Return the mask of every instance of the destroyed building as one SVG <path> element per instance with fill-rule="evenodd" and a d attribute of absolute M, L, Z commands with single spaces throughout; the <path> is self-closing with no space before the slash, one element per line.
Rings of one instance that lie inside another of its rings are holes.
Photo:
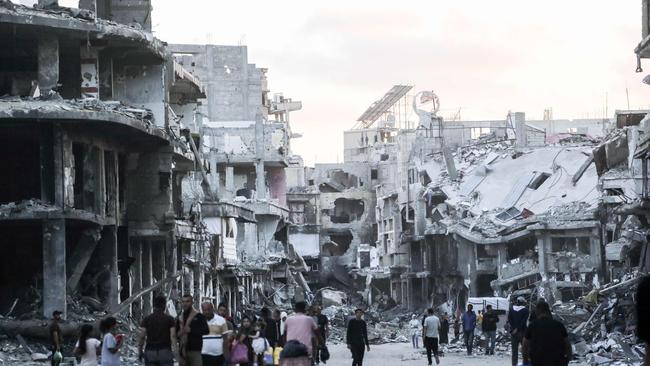
<path fill-rule="evenodd" d="M 291 178 L 304 169 L 300 158 L 291 155 L 289 113 L 300 109 L 302 104 L 278 94 L 269 97 L 265 70 L 248 63 L 246 46 L 168 45 L 151 35 L 151 1 L 80 1 L 79 8 L 60 7 L 56 0 L 40 1 L 31 7 L 0 0 L 0 39 L 4 50 L 0 60 L 0 119 L 2 150 L 10 168 L 0 179 L 0 225 L 2 256 L 18 259 L 3 266 L 0 309 L 11 309 L 13 316 L 49 317 L 54 309 L 66 312 L 69 299 L 81 299 L 92 307 L 112 313 L 128 313 L 136 319 L 151 311 L 154 292 L 177 298 L 182 293 L 195 294 L 195 301 L 226 301 L 235 312 L 250 305 L 288 301 L 288 295 L 312 296 L 304 275 L 309 267 L 291 244 L 291 223 L 287 201 L 287 169 L 292 163 Z"/>
<path fill-rule="evenodd" d="M 217 255 L 217 272 L 205 272 L 201 281 L 205 287 L 214 287 L 211 298 L 225 300 L 235 312 L 243 307 L 287 302 L 291 296 L 308 297 L 311 291 L 303 274 L 308 270 L 300 249 L 294 249 L 293 245 L 302 242 L 302 237 L 296 235 L 287 201 L 288 189 L 288 170 L 294 186 L 304 186 L 295 175 L 304 170 L 300 157 L 291 155 L 290 142 L 292 135 L 290 125 L 290 113 L 302 109 L 301 103 L 277 93 L 270 97 L 266 75 L 267 70 L 248 63 L 247 46 L 187 45 L 170 45 L 170 49 L 176 60 L 206 85 L 207 95 L 201 106 L 201 123 L 194 132 L 204 164 L 204 171 L 187 179 L 184 184 L 193 188 L 182 198 L 186 204 L 199 206 L 209 239 Z M 273 299 L 265 298 L 272 293 Z"/>
<path fill-rule="evenodd" d="M 342 256 L 328 268 L 335 276 L 320 278 L 328 284 L 351 284 L 369 305 L 388 295 L 398 304 L 410 309 L 448 304 L 453 309 L 462 309 L 468 296 L 541 296 L 550 301 L 571 301 L 639 267 L 646 257 L 639 254 L 648 248 L 638 220 L 621 217 L 622 205 L 631 203 L 642 191 L 642 162 L 632 154 L 642 155 L 635 142 L 643 133 L 645 111 L 617 111 L 614 119 L 527 121 L 524 113 L 508 113 L 504 120 L 480 121 L 446 121 L 437 115 L 438 97 L 430 91 L 408 96 L 411 86 L 396 85 L 363 114 L 354 128 L 344 132 L 344 163 L 318 164 L 311 176 L 311 185 L 320 191 L 322 273 L 331 255 Z M 363 211 L 374 202 L 374 224 L 366 223 Z M 409 119 L 410 109 L 415 112 L 417 121 Z M 340 231 L 353 233 L 343 240 Z M 363 221 L 361 231 L 355 224 L 359 220 Z M 349 205 L 351 199 L 364 203 Z M 346 245 L 356 242 L 351 252 Z"/>
<path fill-rule="evenodd" d="M 306 168 L 301 158 L 297 156 L 289 157 L 289 166 L 287 170 L 287 203 L 289 211 L 289 220 L 292 224 L 288 229 L 288 239 L 298 254 L 302 256 L 309 269 L 306 280 L 311 287 L 320 283 L 321 264 L 320 225 L 321 220 L 320 199 L 320 193 L 316 187 L 309 185 L 305 178 L 314 168 Z"/>
<path fill-rule="evenodd" d="M 56 309 L 66 312 L 66 294 L 77 294 L 96 299 L 113 311 L 143 289 L 171 287 L 178 273 L 177 259 L 183 254 L 177 233 L 180 227 L 191 224 L 191 218 L 182 213 L 175 198 L 180 192 L 179 179 L 194 168 L 195 161 L 187 142 L 187 136 L 174 116 L 173 108 L 192 105 L 205 96 L 202 85 L 173 61 L 162 43 L 151 35 L 149 21 L 127 26 L 118 21 L 144 19 L 124 16 L 122 8 L 110 2 L 83 2 L 80 9 L 61 8 L 56 1 L 40 1 L 34 9 L 4 1 L 0 3 L 0 23 L 3 47 L 0 110 L 4 156 L 11 156 L 9 173 L 3 175 L 0 205 L 3 257 L 19 259 L 3 267 L 2 302 L 13 302 L 17 297 L 23 306 L 37 300 L 29 297 L 36 288 L 42 295 L 41 313 L 47 317 Z M 151 297 L 144 296 L 132 304 L 135 313 L 151 310 Z M 1 303 L 4 309 L 12 304 Z"/>

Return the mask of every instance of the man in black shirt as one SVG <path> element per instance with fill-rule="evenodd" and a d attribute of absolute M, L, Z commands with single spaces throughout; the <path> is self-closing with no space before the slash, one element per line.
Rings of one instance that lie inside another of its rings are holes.
<path fill-rule="evenodd" d="M 541 301 L 536 305 L 536 320 L 529 325 L 526 331 L 522 347 L 524 358 L 524 364 L 529 359 L 532 366 L 567 366 L 572 357 L 572 349 L 566 329 L 562 323 L 553 319 L 548 303 Z"/>
<path fill-rule="evenodd" d="M 529 317 L 529 311 L 524 298 L 520 296 L 516 299 L 516 303 L 511 306 L 508 315 L 508 319 L 507 323 L 509 327 L 511 335 L 512 365 L 513 366 L 518 365 L 519 347 L 526 332 L 526 329 Z"/>
<path fill-rule="evenodd" d="M 277 309 L 273 311 L 273 316 L 275 331 L 274 331 L 278 336 L 277 341 L 277 345 L 272 348 L 279 347 L 283 347 L 282 327 L 281 312 Z"/>
<path fill-rule="evenodd" d="M 265 307 L 261 309 L 261 317 L 266 324 L 265 331 L 264 335 L 268 342 L 271 347 L 276 347 L 278 340 L 280 337 L 279 328 L 275 319 L 272 318 L 270 310 Z"/>
<path fill-rule="evenodd" d="M 176 326 L 175 319 L 169 315 L 165 314 L 166 300 L 165 296 L 158 296 L 154 299 L 153 306 L 153 313 L 144 318 L 141 324 L 138 340 L 139 358 L 144 360 L 146 366 L 173 366 L 174 353 L 178 359 L 176 344 Z"/>
<path fill-rule="evenodd" d="M 496 336 L 497 324 L 499 319 L 497 313 L 493 310 L 491 305 L 487 305 L 486 310 L 483 316 L 482 325 L 482 329 L 487 338 L 488 342 L 486 349 L 486 355 L 494 355 L 494 352 L 496 340 Z"/>
<path fill-rule="evenodd" d="M 320 350 L 326 346 L 326 342 L 328 333 L 328 317 L 322 314 L 320 306 L 313 306 L 313 316 L 316 323 L 318 327 L 318 331 L 320 336 L 321 343 L 314 347 L 313 352 L 313 357 L 315 364 L 320 364 Z"/>
<path fill-rule="evenodd" d="M 349 320 L 346 335 L 346 342 L 348 347 L 351 351 L 353 360 L 352 366 L 362 366 L 363 359 L 365 350 L 369 351 L 370 350 L 367 333 L 367 327 L 366 322 L 362 319 L 364 312 L 360 309 L 355 309 L 355 319 Z"/>
<path fill-rule="evenodd" d="M 187 294 L 182 297 L 182 307 L 183 311 L 178 320 L 179 326 L 179 350 L 181 358 L 180 366 L 202 366 L 202 358 L 201 354 L 203 343 L 203 335 L 209 334 L 209 329 L 205 316 L 193 308 L 193 299 L 191 295 Z"/>

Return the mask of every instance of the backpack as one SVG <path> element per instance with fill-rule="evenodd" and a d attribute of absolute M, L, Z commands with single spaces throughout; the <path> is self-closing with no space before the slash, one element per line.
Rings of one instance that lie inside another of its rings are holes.
<path fill-rule="evenodd" d="M 289 358 L 310 357 L 306 346 L 300 342 L 296 340 L 289 340 L 285 345 L 283 350 L 280 355 L 281 359 Z"/>

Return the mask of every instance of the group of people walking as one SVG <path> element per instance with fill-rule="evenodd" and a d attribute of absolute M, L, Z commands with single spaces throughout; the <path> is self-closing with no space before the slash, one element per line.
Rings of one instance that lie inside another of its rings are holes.
<path fill-rule="evenodd" d="M 161 296 L 154 298 L 154 311 L 141 322 L 138 337 L 139 358 L 148 366 L 173 366 L 176 359 L 181 366 L 222 366 L 238 364 L 242 366 L 268 366 L 272 365 L 291 366 L 311 366 L 329 358 L 326 343 L 329 331 L 329 322 L 317 305 L 308 310 L 305 302 L 296 302 L 293 315 L 263 308 L 258 316 L 243 316 L 237 327 L 225 304 L 219 304 L 216 310 L 211 302 L 202 303 L 200 312 L 193 307 L 194 301 L 190 294 L 182 297 L 182 313 L 176 318 L 166 314 L 167 300 Z M 566 366 L 572 358 L 572 349 L 565 326 L 553 318 L 549 304 L 542 300 L 530 311 L 524 298 L 519 297 L 509 310 L 505 330 L 510 333 L 513 366 L 518 364 L 520 346 L 523 363 L 535 366 Z M 96 366 L 101 355 L 101 366 L 120 366 L 124 335 L 117 333 L 117 318 L 107 317 L 100 322 L 101 339 L 94 338 L 95 328 L 89 324 L 82 325 L 73 352 L 81 366 Z M 480 325 L 487 340 L 486 355 L 494 355 L 498 315 L 489 304 L 480 315 L 475 314 L 471 303 L 461 316 L 456 317 L 454 324 L 455 342 L 459 339 L 461 326 L 467 354 L 472 355 L 475 330 Z M 440 363 L 439 345 L 448 343 L 449 321 L 446 312 L 440 320 L 432 309 L 428 309 L 421 323 L 423 340 L 429 365 Z M 365 352 L 370 350 L 363 309 L 356 309 L 354 317 L 347 321 L 346 343 L 352 354 L 352 366 L 362 366 Z M 646 342 L 650 339 L 647 313 L 640 310 L 647 308 L 650 289 L 650 277 L 646 277 L 639 286 L 637 297 L 639 338 Z M 51 366 L 58 366 L 62 360 L 63 337 L 60 326 L 61 312 L 55 311 L 49 329 L 52 345 Z M 414 315 L 409 325 L 414 330 L 413 347 L 418 348 L 418 318 Z M 283 347 L 282 357 L 277 357 Z"/>
<path fill-rule="evenodd" d="M 522 360 L 524 364 L 531 364 L 535 366 L 558 366 L 567 365 L 571 358 L 571 346 L 568 340 L 568 334 L 563 324 L 552 318 L 550 306 L 543 300 L 536 305 L 532 316 L 524 298 L 519 297 L 509 310 L 505 329 L 510 333 L 512 352 L 512 366 L 518 365 L 520 346 L 522 351 Z M 463 342 L 468 355 L 472 356 L 475 342 L 475 335 L 482 333 L 486 338 L 485 355 L 494 355 L 499 318 L 498 314 L 489 303 L 485 306 L 485 310 L 476 314 L 473 309 L 473 305 L 469 304 L 466 311 L 456 317 L 454 324 L 455 341 L 459 341 L 461 328 L 462 330 Z M 433 361 L 440 364 L 440 356 L 439 345 L 448 343 L 449 323 L 447 313 L 443 314 L 442 319 L 436 316 L 433 309 L 428 309 L 421 322 L 421 334 L 423 338 L 423 344 L 426 349 L 428 365 L 432 365 Z M 420 333 L 419 322 L 415 314 L 409 323 L 412 333 L 412 346 L 418 349 L 418 340 Z"/>
<path fill-rule="evenodd" d="M 286 344 L 286 361 L 282 365 L 295 366 L 318 364 L 319 360 L 329 358 L 325 343 L 329 332 L 329 321 L 318 306 L 313 306 L 308 311 L 305 302 L 296 302 L 293 315 L 263 307 L 258 314 L 244 315 L 236 325 L 225 304 L 219 304 L 216 308 L 212 302 L 201 303 L 200 310 L 195 309 L 193 296 L 187 294 L 181 298 L 181 313 L 176 317 L 166 314 L 167 299 L 161 295 L 153 299 L 153 312 L 142 319 L 137 336 L 138 354 L 140 361 L 147 366 L 172 366 L 176 360 L 180 366 L 225 366 L 229 365 L 252 366 L 280 365 L 280 352 Z M 120 366 L 125 335 L 117 333 L 117 318 L 107 317 L 99 323 L 100 338 L 94 338 L 97 329 L 91 324 L 82 324 L 73 353 L 80 366 L 96 366 L 101 356 L 101 366 Z M 58 366 L 62 361 L 62 350 L 63 340 L 60 326 L 61 312 L 55 311 L 50 326 L 52 345 L 51 365 Z M 296 342 L 305 348 L 296 351 Z"/>

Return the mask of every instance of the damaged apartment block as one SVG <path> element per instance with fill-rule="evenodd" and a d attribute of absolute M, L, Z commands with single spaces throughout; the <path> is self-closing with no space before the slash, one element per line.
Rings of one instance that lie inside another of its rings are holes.
<path fill-rule="evenodd" d="M 234 313 L 261 304 L 273 305 L 285 304 L 294 299 L 309 299 L 313 295 L 304 274 L 310 269 L 303 258 L 301 231 L 304 235 L 318 230 L 314 227 L 304 230 L 305 216 L 297 215 L 295 203 L 289 201 L 289 190 L 293 187 L 304 186 L 304 168 L 301 157 L 291 155 L 290 144 L 291 136 L 290 113 L 301 109 L 301 103 L 276 93 L 270 98 L 265 69 L 249 63 L 247 48 L 242 46 L 196 45 L 170 45 L 175 61 L 205 83 L 208 96 L 202 101 L 201 111 L 202 116 L 194 131 L 201 144 L 200 154 L 204 162 L 204 169 L 201 174 L 193 173 L 183 180 L 184 190 L 183 201 L 188 206 L 199 207 L 210 244 L 217 256 L 216 270 L 196 274 L 205 285 L 211 284 L 210 298 L 228 303 Z M 210 191 L 204 190 L 206 181 Z"/>
<path fill-rule="evenodd" d="M 257 304 L 283 304 L 294 299 L 311 299 L 310 278 L 305 274 L 318 263 L 307 264 L 301 255 L 307 247 L 312 261 L 319 255 L 317 209 L 298 215 L 296 201 L 313 203 L 313 197 L 302 200 L 288 194 L 291 188 L 306 187 L 303 160 L 290 152 L 290 113 L 301 109 L 301 103 L 279 94 L 269 95 L 265 69 L 249 64 L 246 46 L 186 45 L 168 46 L 151 35 L 151 2 L 144 0 L 79 1 L 79 9 L 62 7 L 55 0 L 41 1 L 32 8 L 0 0 L 1 44 L 4 50 L 0 60 L 0 104 L 1 152 L 12 157 L 0 182 L 0 213 L 1 255 L 22 260 L 10 262 L 1 270 L 6 281 L 0 287 L 0 309 L 12 309 L 14 317 L 49 317 L 53 310 L 70 311 L 70 297 L 94 310 L 130 314 L 137 320 L 151 311 L 153 296 L 158 292 L 177 300 L 181 293 L 192 293 L 196 301 L 227 302 L 234 313 Z M 311 244 L 302 242 L 311 235 Z"/>
<path fill-rule="evenodd" d="M 9 308 L 17 298 L 15 313 L 50 316 L 53 310 L 67 311 L 66 301 L 70 296 L 84 299 L 88 306 L 113 312 L 132 311 L 137 315 L 150 311 L 152 291 L 180 290 L 178 276 L 182 227 L 193 225 L 181 208 L 181 178 L 196 165 L 184 128 L 173 109 L 192 109 L 205 94 L 202 85 L 173 61 L 161 42 L 150 34 L 150 2 L 140 1 L 126 14 L 122 2 L 108 1 L 81 1 L 79 9 L 59 7 L 56 1 L 41 1 L 33 8 L 2 1 L 0 5 L 2 55 L 0 65 L 0 105 L 1 151 L 8 159 L 8 169 L 0 179 L 0 247 L 5 258 L 15 258 L 3 267 L 0 308 Z"/>
<path fill-rule="evenodd" d="M 396 85 L 365 111 L 353 129 L 344 132 L 344 162 L 339 164 L 318 164 L 308 177 L 308 191 L 319 194 L 321 261 L 320 284 L 338 287 L 372 305 L 384 306 L 391 302 L 412 310 L 441 305 L 448 311 L 464 308 L 469 297 L 516 296 L 543 297 L 550 301 L 571 301 L 606 283 L 647 265 L 647 247 L 642 221 L 628 215 L 643 211 L 630 203 L 639 192 L 647 192 L 647 162 L 641 148 L 645 148 L 646 111 L 617 111 L 615 119 L 527 121 L 523 112 L 509 113 L 504 120 L 484 121 L 445 121 L 437 115 L 439 100 L 433 92 L 425 91 L 410 95 L 411 85 Z M 398 111 L 414 109 L 419 121 L 411 121 Z"/>

